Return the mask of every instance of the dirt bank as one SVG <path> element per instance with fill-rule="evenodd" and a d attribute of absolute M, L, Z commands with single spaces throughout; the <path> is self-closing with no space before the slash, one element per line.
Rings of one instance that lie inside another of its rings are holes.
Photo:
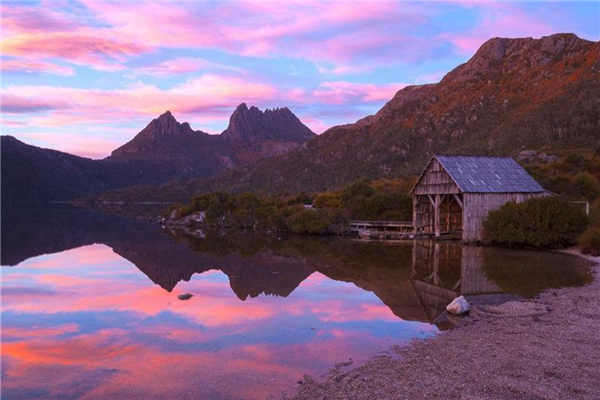
<path fill-rule="evenodd" d="M 324 382 L 318 383 L 306 376 L 294 399 L 545 399 L 600 399 L 600 258 L 587 257 L 594 262 L 595 280 L 591 285 L 579 288 L 565 288 L 544 293 L 531 304 L 508 303 L 500 307 L 476 309 L 469 318 L 469 324 L 427 340 L 416 341 L 409 346 L 392 349 L 399 357 L 376 357 L 363 366 L 352 369 L 341 366 L 331 371 Z"/>

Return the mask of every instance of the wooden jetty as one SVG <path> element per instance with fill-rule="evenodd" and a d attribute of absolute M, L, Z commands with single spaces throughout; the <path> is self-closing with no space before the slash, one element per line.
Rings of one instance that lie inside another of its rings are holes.
<path fill-rule="evenodd" d="M 414 230 L 413 221 L 374 221 L 358 220 L 354 220 L 349 222 L 350 229 L 358 232 L 367 231 L 371 232 L 396 233 L 407 233 L 411 234 Z"/>

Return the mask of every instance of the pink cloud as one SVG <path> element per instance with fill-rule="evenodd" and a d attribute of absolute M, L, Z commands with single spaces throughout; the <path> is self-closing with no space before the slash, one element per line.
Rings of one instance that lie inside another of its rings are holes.
<path fill-rule="evenodd" d="M 425 25 L 440 12 L 438 3 L 380 2 L 351 6 L 343 2 L 307 2 L 299 1 L 283 3 L 259 2 L 188 3 L 166 2 L 102 2 L 87 0 L 81 2 L 92 17 L 88 20 L 47 7 L 49 11 L 30 6 L 17 5 L 3 6 L 3 21 L 5 29 L 4 54 L 30 58 L 57 58 L 103 70 L 124 69 L 123 63 L 138 55 L 152 53 L 164 48 L 208 48 L 240 55 L 270 58 L 280 56 L 308 59 L 318 64 L 325 74 L 349 74 L 372 69 L 374 62 L 379 65 L 413 62 L 432 57 L 437 46 L 449 40 L 460 52 L 471 53 L 491 36 L 540 36 L 554 31 L 552 27 L 521 10 L 517 5 L 505 2 L 495 3 L 455 2 L 479 12 L 481 20 L 469 33 L 447 33 L 429 37 L 421 37 L 413 33 L 415 29 Z M 150 66 L 145 72 L 157 75 L 195 71 L 194 62 L 177 59 Z"/>
<path fill-rule="evenodd" d="M 12 120 L 2 119 L 1 124 L 7 126 L 15 126 L 13 127 L 23 126 L 27 124 L 26 122 L 22 121 Z"/>
<path fill-rule="evenodd" d="M 272 4 L 251 2 L 187 4 L 151 2 L 143 4 L 82 1 L 95 19 L 103 24 L 83 24 L 74 16 L 55 12 L 43 13 L 32 7 L 9 6 L 3 18 L 8 33 L 3 48 L 5 54 L 28 57 L 55 57 L 78 63 L 84 63 L 94 68 L 106 64 L 106 59 L 123 61 L 129 57 L 155 51 L 160 48 L 211 48 L 243 55 L 270 57 L 281 55 L 306 58 L 319 62 L 326 60 L 337 62 L 373 56 L 390 57 L 389 45 L 394 45 L 394 55 L 409 56 L 414 51 L 423 52 L 423 47 L 415 45 L 400 35 L 391 33 L 386 30 L 419 25 L 428 18 L 429 9 L 413 5 L 389 3 L 372 3 L 367 7 L 350 7 L 342 3 L 296 2 Z M 340 66 L 333 69 L 338 73 L 349 67 Z"/>
<path fill-rule="evenodd" d="M 375 84 L 366 84 L 341 81 L 323 82 L 312 94 L 315 98 L 324 103 L 333 104 L 340 104 L 356 102 L 377 102 L 386 101 L 392 98 L 396 92 L 408 85 L 400 83 L 379 85 Z"/>
<path fill-rule="evenodd" d="M 1 15 L 2 13 L 3 32 L 5 38 L 22 33 L 42 33 L 59 32 L 69 28 L 73 29 L 85 26 L 76 20 L 68 17 L 58 11 L 60 9 L 59 4 L 51 4 L 47 1 L 44 7 L 38 7 L 36 4 L 24 2 L 19 3 L 15 2 L 4 2 L 0 7 Z"/>
<path fill-rule="evenodd" d="M 23 388 L 31 390 L 42 390 L 51 398 L 61 398 L 71 394 L 72 382 L 92 382 L 90 390 L 86 395 L 93 398 L 121 398 L 134 392 L 137 398 L 184 398 L 190 394 L 190 390 L 217 398 L 238 398 L 263 399 L 273 394 L 295 387 L 298 380 L 307 372 L 318 375 L 323 373 L 335 363 L 345 359 L 350 355 L 356 360 L 366 358 L 376 345 L 385 345 L 385 340 L 365 333 L 345 336 L 338 331 L 334 332 L 334 338 L 323 338 L 315 343 L 234 345 L 218 350 L 202 348 L 203 335 L 197 330 L 200 340 L 189 337 L 189 342 L 195 344 L 192 351 L 184 351 L 178 345 L 171 349 L 161 348 L 160 342 L 177 340 L 179 335 L 157 335 L 161 340 L 151 343 L 135 340 L 146 332 L 135 330 L 128 336 L 124 330 L 106 329 L 102 331 L 61 339 L 39 337 L 35 340 L 6 343 L 2 354 L 10 360 L 10 367 L 3 371 L 7 379 L 3 388 L 17 391 Z M 111 369 L 110 379 L 105 379 L 97 372 Z M 202 380 L 194 382 L 200 372 Z M 160 327 L 177 330 L 175 326 Z"/>
<path fill-rule="evenodd" d="M 68 107 L 64 100 L 58 99 L 47 100 L 36 98 L 35 93 L 25 93 L 12 91 L 12 93 L 6 90 L 2 94 L 1 109 L 2 113 L 7 114 L 36 113 L 34 112 L 56 109 L 66 108 Z M 27 86 L 23 89 L 27 90 Z"/>
<path fill-rule="evenodd" d="M 47 33 L 20 35 L 4 40 L 2 47 L 3 52 L 8 55 L 30 58 L 38 58 L 53 57 L 68 60 L 75 63 L 86 64 L 93 67 L 106 68 L 110 70 L 117 70 L 121 68 L 104 61 L 106 58 L 124 61 L 127 56 L 140 54 L 147 50 L 143 45 L 123 42 L 107 38 L 100 32 L 93 32 L 89 34 L 81 33 L 57 33 L 51 34 Z"/>
<path fill-rule="evenodd" d="M 3 93 L 3 111 L 7 113 L 17 113 L 48 110 L 68 110 L 68 114 L 78 115 L 82 118 L 74 122 L 86 120 L 90 122 L 101 120 L 110 114 L 114 117 L 129 118 L 133 116 L 156 116 L 167 110 L 177 113 L 192 113 L 236 105 L 242 102 L 259 103 L 276 98 L 277 89 L 269 84 L 248 81 L 240 78 L 207 74 L 165 90 L 152 85 L 139 84 L 126 89 L 105 90 L 99 89 L 84 89 L 53 86 L 7 86 Z M 39 125 L 53 125 L 52 117 L 45 120 L 32 121 Z M 59 124 L 69 123 L 69 120 L 62 119 Z"/>
<path fill-rule="evenodd" d="M 166 89 L 151 85 L 138 84 L 122 89 L 107 90 L 101 89 L 86 89 L 55 86 L 34 86 L 10 85 L 4 88 L 2 96 L 2 105 L 4 114 L 34 114 L 26 121 L 29 126 L 47 127 L 83 124 L 95 124 L 126 119 L 130 121 L 140 119 L 140 125 L 169 109 L 182 119 L 202 114 L 202 123 L 213 121 L 226 121 L 235 105 L 244 102 L 260 106 L 307 104 L 317 102 L 324 104 L 338 105 L 356 103 L 373 103 L 387 101 L 405 84 L 367 84 L 338 81 L 324 82 L 311 92 L 301 88 L 282 90 L 270 84 L 244 78 L 222 75 L 206 74 Z M 64 141 L 68 140 L 74 147 L 76 137 L 59 137 L 55 140 Z M 114 138 L 105 140 L 104 145 L 95 148 L 105 148 L 109 145 L 113 146 L 116 142 Z M 82 136 L 82 147 L 90 146 Z M 325 127 L 319 122 L 316 129 L 321 130 Z M 313 116 L 311 123 L 316 121 Z"/>
<path fill-rule="evenodd" d="M 328 66 L 318 65 L 317 69 L 321 74 L 328 75 L 338 75 L 361 74 L 371 72 L 374 68 L 374 66 L 362 66 L 342 65 L 338 65 Z"/>
<path fill-rule="evenodd" d="M 135 41 L 128 41 L 116 31 L 110 28 L 85 25 L 78 16 L 60 12 L 61 8 L 59 4 L 47 4 L 40 6 L 23 3 L 2 4 L 2 21 L 4 32 L 2 47 L 2 54 L 23 59 L 30 62 L 56 58 L 106 71 L 113 71 L 123 68 L 114 61 L 123 61 L 129 57 L 150 51 L 143 43 Z M 56 68 L 50 71 L 57 72 Z"/>
<path fill-rule="evenodd" d="M 478 10 L 480 14 L 480 19 L 476 26 L 466 33 L 444 33 L 437 36 L 452 43 L 457 48 L 460 53 L 470 55 L 477 51 L 482 44 L 491 38 L 496 37 L 539 37 L 555 33 L 557 29 L 535 16 L 528 14 L 519 8 L 518 5 L 507 2 L 499 2 L 495 3 L 486 3 L 485 5 L 473 4 L 472 7 Z"/>
<path fill-rule="evenodd" d="M 63 76 L 72 76 L 74 72 L 73 68 L 60 65 L 54 63 L 23 60 L 3 60 L 1 64 L 1 72 L 13 72 L 33 74 L 34 73 L 46 73 Z"/>
<path fill-rule="evenodd" d="M 327 130 L 330 126 L 330 125 L 319 119 L 308 117 L 304 117 L 300 116 L 301 121 L 306 125 L 314 132 L 318 134 L 319 134 Z"/>
<path fill-rule="evenodd" d="M 240 69 L 213 62 L 203 58 L 191 58 L 183 57 L 165 61 L 152 65 L 132 68 L 132 76 L 147 75 L 161 77 L 172 75 L 184 74 L 209 69 L 216 69 L 234 71 L 240 72 Z"/>
<path fill-rule="evenodd" d="M 79 329 L 79 325 L 72 323 L 47 327 L 31 325 L 26 328 L 18 327 L 3 327 L 2 334 L 3 340 L 10 338 L 17 338 L 19 339 L 41 337 L 48 338 L 77 332 Z"/>
<path fill-rule="evenodd" d="M 105 158 L 111 151 L 123 144 L 123 140 L 114 134 L 119 131 L 117 127 L 103 126 L 96 129 L 85 126 L 86 134 L 84 135 L 78 132 L 41 132 L 33 133 L 29 132 L 17 134 L 18 138 L 28 143 L 34 143 L 40 147 L 49 148 L 72 154 L 76 154 L 80 156 L 95 159 Z M 69 121 L 64 124 L 60 124 L 61 118 L 55 118 L 45 126 L 54 126 L 58 127 L 74 123 L 73 118 L 67 117 Z M 121 132 L 122 136 L 129 135 L 129 131 L 125 130 Z M 16 126 L 22 127 L 24 123 Z"/>

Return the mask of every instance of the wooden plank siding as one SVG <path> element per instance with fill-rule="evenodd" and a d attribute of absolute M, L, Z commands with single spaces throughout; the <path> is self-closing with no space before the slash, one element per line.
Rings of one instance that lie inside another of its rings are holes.
<path fill-rule="evenodd" d="M 437 159 L 433 157 L 420 177 L 413 191 L 413 223 L 416 234 L 433 234 L 438 237 L 443 233 L 455 232 L 462 230 L 462 218 L 460 202 L 460 196 L 457 202 L 455 195 L 460 195 L 461 191 Z"/>
<path fill-rule="evenodd" d="M 496 210 L 508 202 L 515 202 L 519 203 L 531 198 L 544 197 L 550 195 L 547 191 L 540 193 L 463 193 L 463 241 L 470 242 L 478 242 L 484 240 L 483 223 L 491 211 Z"/>
<path fill-rule="evenodd" d="M 433 158 L 422 175 L 413 192 L 414 195 L 425 195 L 429 194 L 431 195 L 440 194 L 457 194 L 461 192 L 459 188 L 437 160 L 438 159 Z"/>

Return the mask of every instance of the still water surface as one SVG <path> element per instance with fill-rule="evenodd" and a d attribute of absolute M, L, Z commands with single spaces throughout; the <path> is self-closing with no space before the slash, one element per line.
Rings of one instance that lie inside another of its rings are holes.
<path fill-rule="evenodd" d="M 579 260 L 563 254 L 505 250 L 423 242 L 401 245 L 367 244 L 338 239 L 295 237 L 271 237 L 239 234 L 207 235 L 204 239 L 178 236 L 149 223 L 83 210 L 54 210 L 2 215 L 2 399 L 172 399 L 255 399 L 285 391 L 292 392 L 306 372 L 318 377 L 336 363 L 352 358 L 355 363 L 415 338 L 428 337 L 453 326 L 443 313 L 444 305 L 461 292 L 474 301 L 493 301 L 520 296 L 534 296 L 545 288 L 586 284 L 591 278 L 588 267 Z M 195 296 L 189 301 L 179 301 L 176 296 L 187 291 Z"/>

